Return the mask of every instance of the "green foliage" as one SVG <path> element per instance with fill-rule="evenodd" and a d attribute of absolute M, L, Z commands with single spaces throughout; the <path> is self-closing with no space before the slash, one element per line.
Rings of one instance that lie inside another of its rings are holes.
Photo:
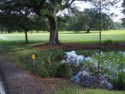
<path fill-rule="evenodd" d="M 94 54 L 96 50 L 89 50 L 91 51 L 83 50 L 78 50 L 75 52 L 79 55 L 84 55 L 85 57 L 92 56 L 92 54 Z"/>
<path fill-rule="evenodd" d="M 94 76 L 97 77 L 97 81 L 98 80 L 98 76 L 96 75 L 102 74 L 107 76 L 109 80 L 113 85 L 113 88 L 117 90 L 125 90 L 125 70 L 124 72 L 125 66 L 125 56 L 124 52 L 120 51 L 102 51 L 94 50 L 96 51 L 89 56 L 91 57 L 86 58 L 82 65 L 81 70 L 84 70 L 90 73 Z M 87 52 L 92 52 L 90 51 L 86 50 L 86 52 L 89 51 Z M 84 53 L 84 51 L 80 51 L 83 53 Z"/>
<path fill-rule="evenodd" d="M 125 28 L 124 29 L 124 24 L 123 24 L 119 22 L 114 22 L 112 28 L 112 30 L 124 30 Z"/>
<path fill-rule="evenodd" d="M 112 84 L 113 84 L 113 88 L 116 90 L 125 90 L 125 74 L 123 73 L 119 73 L 117 77 L 113 79 Z"/>
<path fill-rule="evenodd" d="M 38 75 L 42 77 L 55 77 L 56 76 L 57 68 L 58 68 L 60 64 L 56 61 L 52 62 L 48 62 L 41 59 L 37 59 L 39 58 L 37 56 L 35 60 L 32 60 L 31 57 L 31 53 L 30 55 L 20 56 L 19 59 L 21 60 L 18 61 L 19 65 L 26 69 L 30 70 L 32 73 Z"/>
<path fill-rule="evenodd" d="M 68 28 L 68 30 L 79 31 L 84 31 L 82 30 L 87 31 L 88 31 L 89 34 L 89 31 L 99 30 L 100 28 L 100 15 L 97 11 L 96 9 L 86 9 L 82 12 L 78 11 L 80 10 L 75 9 L 74 9 L 73 13 L 74 11 L 75 16 L 70 17 L 67 21 L 68 25 L 69 23 Z M 101 21 L 102 21 L 101 25 L 102 23 L 101 28 L 103 30 L 107 30 L 111 29 L 113 22 L 111 18 L 106 14 L 102 12 L 101 13 Z"/>
<path fill-rule="evenodd" d="M 56 73 L 57 77 L 64 77 L 68 78 L 71 77 L 72 73 L 72 69 L 71 69 L 70 65 L 69 65 L 65 63 L 61 64 L 57 70 L 57 75 Z"/>
<path fill-rule="evenodd" d="M 32 53 L 33 53 L 35 52 L 26 51 L 28 52 L 23 52 L 23 54 L 19 54 L 19 56 L 17 56 L 18 60 L 17 60 L 18 62 L 17 63 L 25 69 L 30 70 L 33 74 L 38 75 L 42 77 L 67 77 L 67 78 L 71 76 L 72 72 L 72 70 L 69 65 L 65 64 L 63 64 L 59 63 L 62 58 L 64 54 L 64 51 L 62 49 L 58 48 L 54 48 L 50 49 L 41 51 L 37 50 L 39 51 L 35 51 L 36 57 L 36 59 L 32 60 Z"/>
<path fill-rule="evenodd" d="M 32 57 L 32 53 L 28 53 L 30 54 L 26 53 L 21 55 L 19 55 L 18 59 L 19 57 L 19 59 L 18 63 L 24 68 L 29 70 L 34 74 L 38 75 L 42 77 L 55 77 L 57 73 L 58 69 L 60 66 L 59 60 L 62 58 L 64 53 L 62 49 L 58 48 L 54 48 L 52 49 L 40 51 L 36 51 L 35 54 L 36 52 L 36 59 L 33 60 Z"/>
<path fill-rule="evenodd" d="M 1 6 L 0 9 L 0 27 L 1 27 L 3 32 L 27 32 L 31 30 L 47 30 L 47 26 L 48 26 L 46 23 L 46 19 L 42 17 L 38 17 L 38 16 L 33 14 L 33 12 L 30 6 L 28 1 L 24 1 L 20 0 L 21 1 L 11 0 L 6 0 L 4 1 L 0 1 Z M 32 13 L 33 15 L 31 15 Z"/>
<path fill-rule="evenodd" d="M 123 0 L 123 1 L 122 5 L 123 9 L 122 13 L 125 15 L 125 0 Z M 125 16 L 122 20 L 122 24 L 125 28 Z"/>
<path fill-rule="evenodd" d="M 93 89 L 83 88 L 76 86 L 72 85 L 72 86 L 67 85 L 67 83 L 64 83 L 64 82 L 60 84 L 60 86 L 64 86 L 60 88 L 53 93 L 56 94 L 125 94 L 125 92 L 123 91 L 113 91 L 112 89 L 112 91 L 101 89 Z"/>
<path fill-rule="evenodd" d="M 56 75 L 57 69 L 59 65 L 59 63 L 57 62 L 46 63 L 41 61 L 39 62 L 37 62 L 31 69 L 33 73 L 42 77 L 55 77 Z"/>
<path fill-rule="evenodd" d="M 113 43 L 116 45 L 119 45 L 121 43 L 117 41 Z"/>
<path fill-rule="evenodd" d="M 49 63 L 52 61 L 58 60 L 57 61 L 61 59 L 63 57 L 64 53 L 64 51 L 62 49 L 58 48 L 52 48 L 48 50 L 44 50 L 39 53 L 38 54 L 39 57 L 37 57 L 46 62 L 50 62 Z"/>
<path fill-rule="evenodd" d="M 102 43 L 106 46 L 113 43 L 113 41 L 111 40 L 107 40 Z"/>

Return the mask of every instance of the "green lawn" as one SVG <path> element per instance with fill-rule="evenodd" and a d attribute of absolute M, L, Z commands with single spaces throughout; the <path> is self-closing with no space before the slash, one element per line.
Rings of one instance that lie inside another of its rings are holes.
<path fill-rule="evenodd" d="M 66 32 L 60 32 L 59 34 L 59 38 L 61 42 L 78 42 L 82 43 L 91 42 L 98 42 L 99 38 L 99 32 L 97 31 L 91 31 L 91 33 L 87 33 L 83 32 L 82 31 L 77 33 L 78 32 L 68 32 L 64 31 Z M 109 31 L 102 31 L 102 41 L 108 40 L 119 41 L 125 41 L 125 30 L 111 30 Z M 25 40 L 24 33 L 11 33 L 9 34 L 0 34 L 0 39 L 8 41 L 23 41 Z M 36 41 L 47 42 L 49 39 L 49 33 L 47 32 L 43 33 L 45 32 L 40 32 L 42 33 L 28 33 L 29 41 Z"/>
<path fill-rule="evenodd" d="M 66 89 L 56 91 L 55 94 L 125 94 L 125 92 L 123 91 L 111 91 L 100 89 L 91 89 L 77 88 L 64 88 Z"/>
<path fill-rule="evenodd" d="M 125 91 L 116 91 L 112 90 L 98 89 L 95 88 L 94 90 L 94 88 L 92 89 L 80 87 L 71 83 L 72 82 L 63 81 L 61 82 L 59 82 L 59 87 L 60 87 L 56 92 L 55 90 L 54 94 L 125 94 Z M 67 84 L 70 83 L 72 84 Z"/>

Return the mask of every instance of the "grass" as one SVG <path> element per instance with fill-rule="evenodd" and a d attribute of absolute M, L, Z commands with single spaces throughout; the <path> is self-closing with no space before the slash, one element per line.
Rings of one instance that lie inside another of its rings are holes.
<path fill-rule="evenodd" d="M 81 88 L 77 87 L 79 88 L 67 88 L 60 90 L 56 91 L 55 94 L 125 94 L 125 92 L 121 91 L 111 91 L 100 89 L 87 89 Z"/>
<path fill-rule="evenodd" d="M 79 86 L 75 85 L 70 82 L 65 81 L 61 81 L 57 84 L 59 84 L 59 89 L 56 89 L 58 90 L 53 93 L 56 94 L 125 94 L 125 91 L 116 91 L 112 90 L 98 89 L 95 88 L 91 89 L 87 88 L 83 88 Z"/>
<path fill-rule="evenodd" d="M 99 32 L 97 31 L 92 31 L 89 33 L 85 33 L 84 31 L 76 32 L 68 32 L 64 31 L 66 32 L 60 32 L 59 34 L 59 38 L 61 42 L 74 42 L 83 43 L 94 42 L 98 42 L 99 40 Z M 108 40 L 117 41 L 125 41 L 125 31 L 123 30 L 112 30 L 108 31 L 102 31 L 102 41 Z M 33 41 L 31 42 L 36 41 L 34 42 L 38 41 L 36 42 L 40 41 L 44 43 L 48 41 L 49 39 L 49 33 L 47 32 L 43 33 L 45 32 L 41 32 L 39 33 L 28 33 L 29 41 Z M 15 42 L 23 41 L 25 40 L 24 33 L 11 33 L 9 34 L 0 34 L 0 39 L 8 41 L 17 41 Z"/>

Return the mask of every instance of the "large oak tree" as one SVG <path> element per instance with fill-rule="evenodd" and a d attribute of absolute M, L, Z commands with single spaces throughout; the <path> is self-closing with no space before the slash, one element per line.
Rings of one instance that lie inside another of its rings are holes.
<path fill-rule="evenodd" d="M 57 13 L 61 10 L 64 10 L 65 8 L 69 8 L 73 2 L 78 1 L 91 1 L 89 0 L 30 0 L 30 1 L 35 12 L 37 14 L 40 16 L 46 16 L 48 18 L 50 27 L 50 36 L 49 43 L 52 44 L 60 44 L 60 42 L 58 36 L 58 32 L 57 19 L 57 15 L 56 17 Z"/>

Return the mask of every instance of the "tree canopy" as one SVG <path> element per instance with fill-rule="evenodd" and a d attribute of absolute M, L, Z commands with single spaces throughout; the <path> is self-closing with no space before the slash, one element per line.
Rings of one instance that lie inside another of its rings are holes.
<path fill-rule="evenodd" d="M 14 0 L 10 1 L 4 1 L 2 2 L 1 0 L 0 6 L 1 4 L 0 9 L 0 25 L 5 31 L 12 32 L 17 31 L 21 32 L 25 32 L 25 42 L 28 43 L 28 39 L 27 32 L 31 30 L 38 30 L 43 29 L 42 26 L 45 26 L 46 28 L 45 20 L 41 20 L 40 18 L 33 14 L 33 10 L 20 1 L 17 1 Z"/>
<path fill-rule="evenodd" d="M 83 11 L 75 10 L 74 13 L 75 15 L 69 17 L 67 22 L 64 23 L 69 25 L 67 27 L 68 30 L 79 31 L 87 31 L 89 34 L 90 29 L 91 31 L 95 30 L 99 30 L 100 28 L 100 13 L 98 13 L 95 9 L 91 8 L 92 9 L 86 9 Z M 105 13 L 101 12 L 102 21 L 102 25 L 101 26 L 102 30 L 107 30 L 111 29 L 111 28 L 113 24 L 113 22 L 109 15 L 108 15 Z"/>
<path fill-rule="evenodd" d="M 122 7 L 124 8 L 122 12 L 125 16 L 125 0 L 123 0 Z M 125 17 L 123 18 L 122 19 L 122 23 L 125 28 Z"/>

